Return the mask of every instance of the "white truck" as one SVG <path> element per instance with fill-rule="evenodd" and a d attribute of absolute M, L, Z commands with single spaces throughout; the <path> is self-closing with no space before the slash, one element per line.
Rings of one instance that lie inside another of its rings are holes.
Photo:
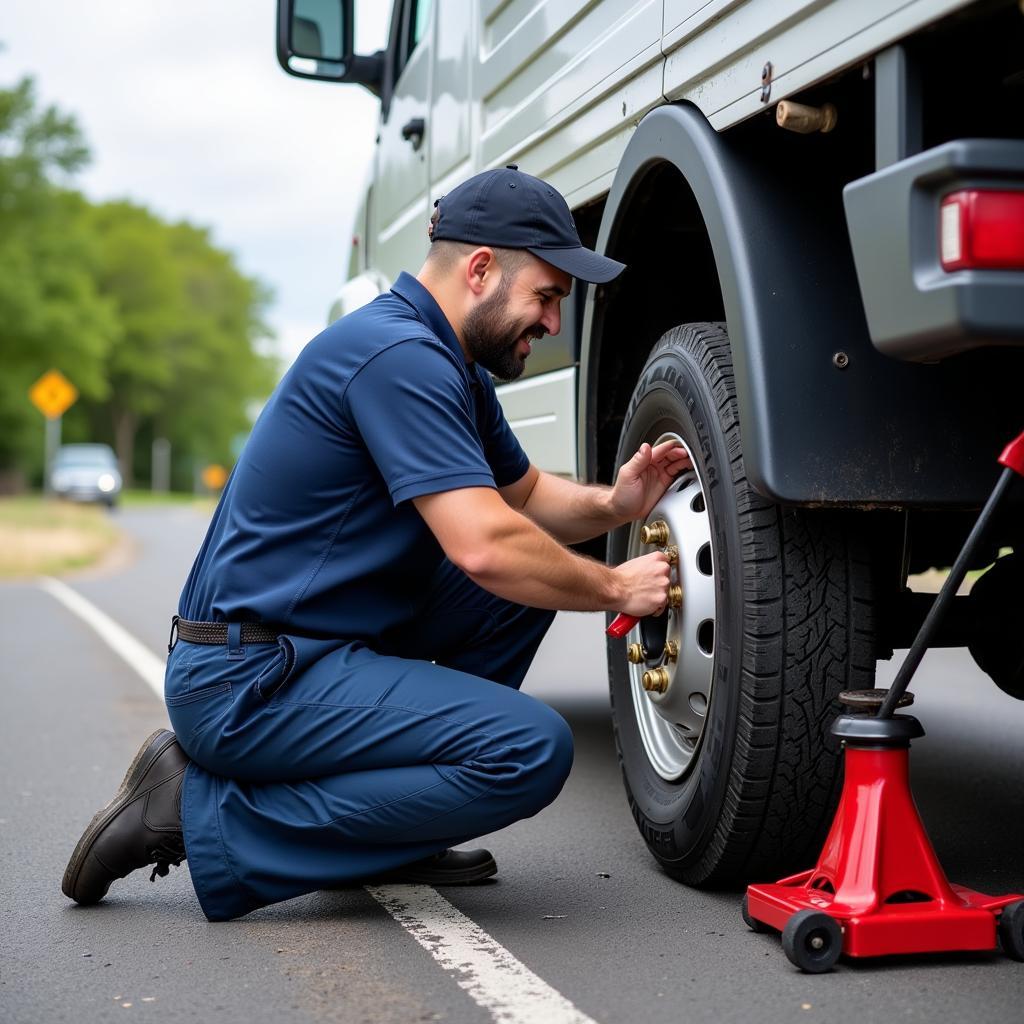
<path fill-rule="evenodd" d="M 354 54 L 352 0 L 279 0 L 278 58 L 289 74 L 365 86 L 381 99 L 377 146 L 335 317 L 365 302 L 425 256 L 432 200 L 478 170 L 511 163 L 554 184 L 567 198 L 584 243 L 629 265 L 613 284 L 575 290 L 559 335 L 536 347 L 525 377 L 499 391 L 508 418 L 534 462 L 548 471 L 604 483 L 637 444 L 675 436 L 689 448 L 696 465 L 644 523 L 617 530 L 599 554 L 615 564 L 654 543 L 676 550 L 677 604 L 608 645 L 612 713 L 627 797 L 647 847 L 670 874 L 694 886 L 768 878 L 813 861 L 836 800 L 841 760 L 829 728 L 840 691 L 872 686 L 876 661 L 909 644 L 933 597 L 907 590 L 908 575 L 951 562 L 997 475 L 996 455 L 1024 424 L 1024 14 L 1017 2 L 948 0 L 394 0 L 386 50 Z M 1024 699 L 1024 517 L 1019 496 L 992 529 L 980 567 L 994 563 L 948 619 L 939 643 L 965 646 L 1004 691 Z"/>

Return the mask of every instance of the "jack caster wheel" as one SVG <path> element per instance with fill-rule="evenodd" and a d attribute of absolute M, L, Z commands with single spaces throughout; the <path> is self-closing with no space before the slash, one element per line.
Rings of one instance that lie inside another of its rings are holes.
<path fill-rule="evenodd" d="M 750 930 L 756 933 L 763 933 L 771 930 L 769 926 L 763 922 L 752 917 L 749 911 L 748 895 L 744 894 L 742 901 L 741 913 L 744 922 Z"/>
<path fill-rule="evenodd" d="M 823 973 L 831 970 L 837 961 L 842 950 L 842 932 L 838 923 L 827 914 L 809 910 L 800 910 L 789 918 L 782 932 L 782 947 L 787 957 L 793 964 L 806 973 Z"/>
<path fill-rule="evenodd" d="M 999 935 L 1003 951 L 1008 957 L 1018 961 L 1024 961 L 1024 900 L 1019 900 L 1004 907 L 1000 916 L 998 927 Z"/>

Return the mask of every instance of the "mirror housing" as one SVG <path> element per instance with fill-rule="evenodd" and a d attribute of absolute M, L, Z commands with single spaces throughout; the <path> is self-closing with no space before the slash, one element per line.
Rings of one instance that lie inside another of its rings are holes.
<path fill-rule="evenodd" d="M 361 84 L 379 97 L 383 80 L 384 54 L 379 51 L 369 57 L 353 53 L 354 19 L 354 0 L 278 0 L 277 37 L 277 58 L 282 69 L 293 76 L 331 82 Z"/>

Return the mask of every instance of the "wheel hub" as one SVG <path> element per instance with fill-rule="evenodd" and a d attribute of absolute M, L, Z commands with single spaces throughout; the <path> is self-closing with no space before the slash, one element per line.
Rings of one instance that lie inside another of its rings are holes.
<path fill-rule="evenodd" d="M 676 480 L 643 524 L 634 523 L 630 531 L 628 556 L 632 558 L 658 548 L 668 553 L 671 563 L 671 585 L 669 605 L 662 614 L 642 619 L 627 638 L 632 696 L 641 736 L 650 762 L 659 775 L 672 782 L 687 773 L 702 737 L 711 698 L 715 627 L 715 593 L 710 521 L 703 486 L 696 471 L 687 471 Z M 683 444 L 677 435 L 665 434 L 654 445 L 673 439 Z"/>

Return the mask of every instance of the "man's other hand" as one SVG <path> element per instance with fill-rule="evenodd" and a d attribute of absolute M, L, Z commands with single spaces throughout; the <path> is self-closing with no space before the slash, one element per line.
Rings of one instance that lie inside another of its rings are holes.
<path fill-rule="evenodd" d="M 610 498 L 611 509 L 618 518 L 627 522 L 645 518 L 661 498 L 673 480 L 681 471 L 692 468 L 692 462 L 686 450 L 676 441 L 670 440 L 653 447 L 645 442 L 628 462 L 620 468 Z"/>

